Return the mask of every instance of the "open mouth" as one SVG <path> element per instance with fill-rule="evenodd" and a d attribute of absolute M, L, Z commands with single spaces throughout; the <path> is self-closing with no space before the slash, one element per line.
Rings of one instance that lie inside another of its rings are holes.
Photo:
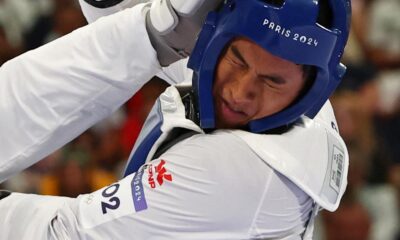
<path fill-rule="evenodd" d="M 226 100 L 222 99 L 221 108 L 222 113 L 225 119 L 228 120 L 236 121 L 245 119 L 247 116 L 247 114 L 243 111 L 234 107 L 235 106 L 230 105 Z"/>

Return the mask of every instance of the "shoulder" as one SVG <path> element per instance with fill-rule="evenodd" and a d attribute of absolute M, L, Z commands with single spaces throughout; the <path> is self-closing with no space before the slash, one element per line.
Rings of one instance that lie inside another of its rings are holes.
<path fill-rule="evenodd" d="M 181 192 L 181 196 L 185 195 L 194 204 L 193 208 L 201 209 L 199 202 L 213 203 L 207 206 L 207 210 L 214 222 L 220 221 L 230 224 L 233 229 L 247 227 L 250 234 L 267 234 L 265 236 L 278 237 L 285 234 L 283 229 L 297 230 L 302 228 L 307 220 L 312 207 L 312 199 L 295 184 L 283 175 L 277 172 L 248 146 L 245 142 L 230 131 L 219 130 L 209 134 L 197 134 L 175 145 L 159 158 L 166 162 L 173 177 L 177 176 L 174 180 L 175 188 L 174 193 L 183 190 L 178 186 L 185 186 L 192 190 Z M 288 218 L 294 218 L 297 220 L 291 222 Z"/>
<path fill-rule="evenodd" d="M 242 131 L 232 131 L 232 133 L 243 139 L 243 142 L 247 144 L 259 157 L 275 170 L 293 182 L 316 201 L 319 205 L 333 212 L 338 206 L 347 184 L 348 160 L 348 154 L 346 146 L 343 140 L 339 135 L 336 122 L 331 105 L 328 101 L 323 109 L 313 120 L 305 118 L 295 124 L 292 129 L 287 132 L 278 135 L 268 134 L 263 135 L 250 133 Z"/>
<path fill-rule="evenodd" d="M 231 170 L 240 171 L 244 169 L 253 167 L 257 169 L 265 165 L 261 158 L 240 138 L 231 132 L 224 130 L 218 130 L 208 134 L 197 134 L 173 146 L 166 154 L 167 155 L 181 154 L 185 156 L 187 160 L 185 161 L 190 161 L 197 165 L 200 164 L 216 169 L 219 167 L 229 168 Z"/>
<path fill-rule="evenodd" d="M 196 165 L 201 165 L 216 169 L 219 167 L 230 168 L 230 170 L 239 170 L 243 169 L 243 166 L 249 167 L 254 166 L 258 167 L 265 165 L 261 160 L 242 139 L 228 131 L 222 130 L 218 130 L 208 134 L 196 134 L 189 138 L 183 141 L 178 143 L 169 149 L 162 157 L 175 156 L 184 156 L 187 162 L 190 162 Z M 234 167 L 241 165 L 241 167 L 237 169 Z"/>

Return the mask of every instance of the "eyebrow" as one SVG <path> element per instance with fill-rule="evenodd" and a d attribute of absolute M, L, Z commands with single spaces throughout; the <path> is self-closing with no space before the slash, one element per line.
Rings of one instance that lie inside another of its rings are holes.
<path fill-rule="evenodd" d="M 286 83 L 286 80 L 283 78 L 279 76 L 273 75 L 266 75 L 262 74 L 264 75 L 259 75 L 259 77 L 264 79 L 268 79 L 277 84 L 281 85 Z M 248 64 L 240 52 L 238 48 L 234 45 L 233 44 L 230 48 L 232 52 L 235 56 L 236 57 L 241 61 L 247 66 L 248 66 Z"/>
<path fill-rule="evenodd" d="M 245 64 L 248 65 L 244 58 L 238 49 L 235 45 L 232 45 L 230 48 L 232 52 L 235 56 L 236 57 Z"/>

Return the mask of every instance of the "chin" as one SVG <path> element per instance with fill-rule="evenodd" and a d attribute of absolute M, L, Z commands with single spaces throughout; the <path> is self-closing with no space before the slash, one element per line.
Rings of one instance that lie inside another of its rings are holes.
<path fill-rule="evenodd" d="M 225 121 L 218 121 L 217 119 L 216 124 L 216 128 L 219 129 L 241 129 L 245 127 L 245 124 L 238 123 L 234 123 Z"/>

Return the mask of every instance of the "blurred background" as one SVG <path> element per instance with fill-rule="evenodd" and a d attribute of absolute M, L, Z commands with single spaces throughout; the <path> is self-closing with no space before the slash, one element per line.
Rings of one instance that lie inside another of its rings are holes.
<path fill-rule="evenodd" d="M 323 210 L 319 215 L 316 226 L 314 239 L 321 240 L 400 240 L 400 234 L 400 0 L 352 0 L 353 11 L 352 28 L 343 61 L 348 67 L 348 71 L 342 83 L 331 100 L 334 107 L 341 134 L 347 144 L 350 155 L 350 165 L 348 187 L 339 209 L 334 214 Z M 0 188 L 23 192 L 74 197 L 98 189 L 120 179 L 127 158 L 150 108 L 159 94 L 167 87 L 166 83 L 158 79 L 154 79 L 146 85 L 114 115 L 91 128 L 70 143 L 20 174 L 1 184 Z M 87 24 L 81 12 L 76 0 L 0 0 L 0 65 L 12 58 L 22 53 L 38 47 Z"/>

